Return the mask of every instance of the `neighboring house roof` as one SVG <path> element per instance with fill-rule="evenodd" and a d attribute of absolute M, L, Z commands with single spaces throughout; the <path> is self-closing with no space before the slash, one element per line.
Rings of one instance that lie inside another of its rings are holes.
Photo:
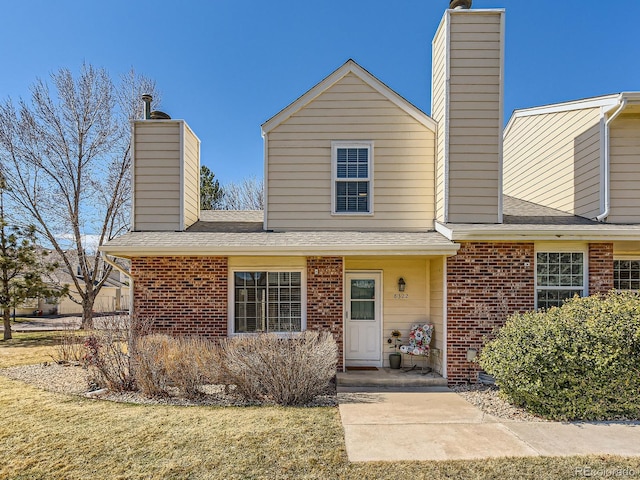
<path fill-rule="evenodd" d="M 581 99 L 559 103 L 514 110 L 511 117 L 504 130 L 503 137 L 507 137 L 513 124 L 518 118 L 530 116 L 571 111 L 597 107 L 602 107 L 606 110 L 610 110 L 620 104 L 625 100 L 629 102 L 640 102 L 640 92 L 622 92 L 618 93 Z"/>
<path fill-rule="evenodd" d="M 603 223 L 505 195 L 503 199 L 504 224 L 474 224 L 436 223 L 436 230 L 452 241 L 472 240 L 477 241 L 487 240 L 522 241 L 557 240 L 594 241 L 621 241 L 628 240 L 637 241 L 640 234 L 640 225 L 627 225 Z"/>
<path fill-rule="evenodd" d="M 371 87 L 415 119 L 435 132 L 438 124 L 428 115 L 400 95 L 378 79 L 351 59 L 348 61 L 293 102 L 263 124 L 262 129 L 263 135 L 268 133 L 307 105 L 338 81 L 350 73 L 356 76 Z"/>
<path fill-rule="evenodd" d="M 596 225 L 600 222 L 571 214 L 566 212 L 527 201 L 506 195 L 503 195 L 503 220 L 504 224 L 511 224 L 564 225 Z"/>
<path fill-rule="evenodd" d="M 232 233 L 263 232 L 264 211 L 260 210 L 234 211 L 214 210 L 202 210 L 200 213 L 200 220 L 187 229 L 190 232 L 227 232 Z"/>
<path fill-rule="evenodd" d="M 225 211 L 202 211 L 200 221 L 184 232 L 131 232 L 112 240 L 101 247 L 102 251 L 118 256 L 129 257 L 148 255 L 359 255 L 381 254 L 446 255 L 454 255 L 459 247 L 436 232 L 375 232 L 333 231 L 275 232 L 263 231 L 262 211 L 235 212 Z"/>

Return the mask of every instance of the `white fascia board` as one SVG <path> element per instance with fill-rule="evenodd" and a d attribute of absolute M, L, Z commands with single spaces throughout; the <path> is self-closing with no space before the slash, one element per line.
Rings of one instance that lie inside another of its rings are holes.
<path fill-rule="evenodd" d="M 436 229 L 447 238 L 452 241 L 507 241 L 511 242 L 518 241 L 522 242 L 543 241 L 574 241 L 593 242 L 638 241 L 640 237 L 640 229 L 634 231 L 626 229 L 616 230 L 603 230 L 596 227 L 589 229 L 574 229 L 570 228 L 560 229 L 555 226 L 545 229 L 538 225 L 536 230 L 521 228 L 500 228 L 493 229 L 489 228 L 477 229 L 468 229 L 458 226 L 445 227 L 436 224 Z M 445 234 L 448 228 L 450 235 Z"/>
<path fill-rule="evenodd" d="M 247 246 L 235 247 L 191 247 L 183 245 L 179 247 L 151 247 L 147 246 L 135 247 L 100 247 L 100 251 L 115 257 L 128 258 L 140 256 L 337 256 L 401 256 L 405 255 L 420 256 L 451 256 L 456 254 L 461 245 L 453 243 L 451 245 L 434 247 L 420 246 L 394 247 L 376 245 L 372 246 L 339 246 L 307 247 L 303 246 L 269 247 L 264 248 Z"/>
<path fill-rule="evenodd" d="M 436 127 L 436 123 L 433 119 L 402 97 L 351 59 L 344 64 L 293 102 L 263 124 L 261 128 L 263 134 L 268 133 L 314 100 L 322 93 L 349 73 L 352 73 L 358 77 L 378 92 L 415 119 L 435 132 Z"/>
<path fill-rule="evenodd" d="M 633 91 L 629 92 L 621 92 L 620 97 L 622 98 L 620 99 L 625 99 L 631 102 L 640 102 L 640 92 L 638 91 Z"/>
<path fill-rule="evenodd" d="M 512 126 L 516 119 L 523 117 L 554 113 L 558 113 L 576 110 L 601 107 L 614 107 L 619 104 L 621 94 L 614 94 L 605 96 L 578 100 L 529 108 L 514 110 L 510 119 L 503 133 L 503 138 L 507 137 Z"/>
<path fill-rule="evenodd" d="M 500 18 L 500 54 L 499 107 L 499 128 L 503 130 L 504 120 L 504 96 L 505 74 L 505 43 L 506 45 L 505 11 L 501 9 Z M 504 173 L 504 133 L 498 135 L 499 139 L 498 144 L 499 149 L 498 156 L 499 167 L 498 184 L 498 223 L 503 223 L 503 205 Z"/>
<path fill-rule="evenodd" d="M 268 134 L 263 132 L 262 134 L 263 140 L 263 228 L 266 232 L 268 229 L 268 207 L 269 203 L 268 192 L 269 178 L 268 174 L 269 168 L 269 155 Z"/>
<path fill-rule="evenodd" d="M 180 231 L 184 231 L 186 229 L 185 222 L 185 210 L 186 206 L 185 199 L 185 135 L 184 122 L 180 123 L 179 136 L 179 141 L 180 145 L 179 150 L 179 154 L 180 162 L 179 166 L 180 184 L 180 195 L 179 206 L 180 210 L 179 215 L 179 227 Z"/>
<path fill-rule="evenodd" d="M 453 236 L 453 231 L 444 224 L 436 221 L 435 224 L 435 230 L 449 240 L 452 240 Z"/>

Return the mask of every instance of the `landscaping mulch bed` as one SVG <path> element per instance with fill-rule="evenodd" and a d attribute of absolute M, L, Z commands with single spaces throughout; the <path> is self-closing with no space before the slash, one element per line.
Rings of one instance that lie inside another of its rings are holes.
<path fill-rule="evenodd" d="M 223 386 L 212 385 L 203 387 L 203 395 L 197 399 L 189 399 L 178 396 L 151 398 L 145 396 L 138 392 L 124 392 L 98 391 L 91 387 L 89 372 L 81 366 L 70 364 L 60 364 L 51 362 L 33 365 L 12 367 L 0 370 L 0 374 L 14 380 L 18 380 L 52 392 L 85 396 L 89 398 L 119 402 L 153 405 L 199 406 L 248 406 L 257 404 L 245 401 L 232 394 L 226 393 Z M 317 396 L 313 401 L 305 406 L 313 407 L 324 406 L 337 406 L 337 399 L 335 392 L 325 395 Z"/>
<path fill-rule="evenodd" d="M 19 380 L 45 390 L 60 393 L 79 395 L 109 401 L 143 404 L 155 404 L 185 406 L 205 405 L 216 406 L 242 406 L 255 405 L 255 403 L 248 403 L 229 393 L 225 393 L 224 388 L 220 386 L 204 386 L 203 391 L 207 393 L 195 400 L 176 396 L 157 398 L 149 398 L 137 392 L 111 392 L 107 391 L 97 394 L 90 386 L 89 372 L 81 366 L 70 364 L 60 364 L 51 362 L 25 366 L 12 367 L 0 370 L 0 374 L 15 380 Z M 486 414 L 513 421 L 546 421 L 537 417 L 520 408 L 514 407 L 500 397 L 497 388 L 486 386 L 463 386 L 452 389 Z M 326 395 L 319 396 L 306 406 L 335 406 L 339 403 L 335 392 L 327 392 Z"/>

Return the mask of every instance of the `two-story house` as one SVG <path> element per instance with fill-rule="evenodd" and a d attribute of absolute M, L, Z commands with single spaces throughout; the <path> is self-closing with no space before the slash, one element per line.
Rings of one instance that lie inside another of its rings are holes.
<path fill-rule="evenodd" d="M 261 126 L 264 138 L 265 211 L 199 211 L 199 141 L 183 120 L 143 120 L 134 122 L 133 199 L 131 231 L 102 247 L 103 252 L 131 260 L 133 314 L 153 318 L 159 330 L 218 337 L 259 332 L 293 332 L 311 329 L 331 330 L 339 344 L 340 366 L 386 366 L 390 331 L 398 329 L 406 336 L 412 324 L 430 321 L 435 327 L 430 363 L 450 384 L 474 379 L 477 366 L 467 358 L 510 313 L 557 305 L 574 294 L 587 295 L 613 289 L 640 289 L 640 190 L 635 188 L 640 172 L 640 94 L 628 93 L 518 111 L 503 130 L 504 10 L 447 10 L 433 40 L 432 115 L 423 113 L 351 59 Z"/>

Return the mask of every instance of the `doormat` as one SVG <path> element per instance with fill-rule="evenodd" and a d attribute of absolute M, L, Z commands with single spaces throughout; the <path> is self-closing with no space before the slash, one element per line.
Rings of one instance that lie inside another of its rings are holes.
<path fill-rule="evenodd" d="M 377 367 L 371 366 L 348 366 L 346 367 L 347 371 L 377 371 L 378 369 Z"/>

